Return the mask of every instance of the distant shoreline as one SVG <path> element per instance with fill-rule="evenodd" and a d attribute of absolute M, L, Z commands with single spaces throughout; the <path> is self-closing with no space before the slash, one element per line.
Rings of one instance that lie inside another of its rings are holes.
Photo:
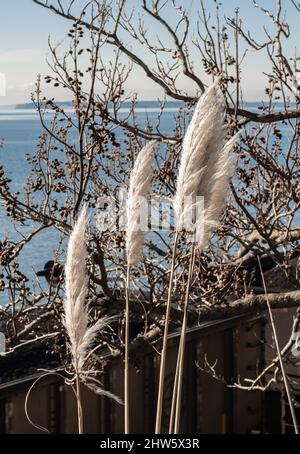
<path fill-rule="evenodd" d="M 0 105 L 0 110 L 36 110 L 36 107 L 34 103 L 30 102 L 31 103 L 23 103 L 12 105 Z M 142 100 L 135 103 L 136 108 L 141 109 L 156 109 L 160 107 L 160 103 L 156 100 Z M 174 109 L 181 107 L 184 103 L 181 101 L 171 100 L 165 102 L 165 107 Z M 60 107 L 66 109 L 73 109 L 73 101 L 58 101 L 56 104 Z M 251 106 L 256 107 L 265 101 L 245 101 L 244 104 L 251 108 Z M 127 101 L 127 102 L 122 103 L 121 109 L 127 109 L 131 107 L 132 103 Z M 277 106 L 283 106 L 283 102 L 276 102 Z M 292 106 L 295 103 L 291 103 Z"/>
<path fill-rule="evenodd" d="M 147 100 L 143 101 L 140 101 L 136 102 L 136 107 L 141 108 L 155 108 L 159 107 L 160 103 L 158 101 L 154 100 Z M 36 107 L 34 103 L 25 103 L 23 104 L 18 104 L 13 107 L 17 110 L 23 110 L 28 109 L 33 110 L 31 109 L 36 109 Z M 71 101 L 57 101 L 56 103 L 59 107 L 64 108 L 69 108 L 67 109 L 73 108 L 73 102 Z M 168 107 L 180 107 L 183 103 L 184 102 L 178 101 L 166 101 L 165 106 Z M 127 101 L 127 102 L 122 103 L 122 108 L 128 108 L 132 106 L 132 103 Z M 109 107 L 111 105 L 112 107 L 112 103 L 109 103 Z"/>

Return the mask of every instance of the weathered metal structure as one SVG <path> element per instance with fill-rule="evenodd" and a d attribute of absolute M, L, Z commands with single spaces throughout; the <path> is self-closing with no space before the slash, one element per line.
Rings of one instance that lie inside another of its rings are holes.
<path fill-rule="evenodd" d="M 188 330 L 186 359 L 185 364 L 181 433 L 214 434 L 263 432 L 271 429 L 266 427 L 266 394 L 258 391 L 249 392 L 226 386 L 225 382 L 230 383 L 240 377 L 255 377 L 258 369 L 263 366 L 265 359 L 264 342 L 267 319 L 263 316 L 243 315 L 229 319 L 203 323 Z M 32 420 L 54 433 L 77 433 L 76 407 L 73 391 L 56 376 L 49 376 L 40 381 L 31 393 L 29 401 L 29 412 Z M 130 397 L 132 401 L 131 425 L 133 433 L 153 433 L 154 427 L 159 365 L 159 355 L 150 345 L 139 349 L 131 357 L 131 388 Z M 30 425 L 25 416 L 24 407 L 25 396 L 30 386 L 40 373 L 28 370 L 24 376 L 9 378 L 9 372 L 5 381 L 0 384 L 0 433 L 38 433 L 39 431 Z M 114 434 L 123 432 L 123 407 L 107 398 L 97 396 L 87 389 L 83 389 L 84 423 L 86 433 L 105 433 Z M 168 432 L 168 415 L 170 411 L 172 387 L 179 337 L 179 333 L 175 332 L 170 335 L 167 369 L 163 430 Z M 121 359 L 109 359 L 103 378 L 103 386 L 119 396 L 123 394 L 123 363 Z M 214 364 L 217 375 L 224 378 L 223 383 L 197 367 L 205 362 L 204 354 L 209 363 Z"/>

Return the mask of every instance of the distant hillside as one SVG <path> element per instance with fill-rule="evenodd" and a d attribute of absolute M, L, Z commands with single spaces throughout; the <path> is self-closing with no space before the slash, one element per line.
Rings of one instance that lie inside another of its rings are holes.
<path fill-rule="evenodd" d="M 156 108 L 160 107 L 158 101 L 150 100 L 144 100 L 146 101 L 141 101 L 137 102 L 136 106 L 139 108 L 143 109 L 152 108 Z M 37 107 L 32 103 L 26 103 L 22 104 L 16 104 L 15 109 L 19 110 L 30 109 L 34 109 Z M 172 108 L 176 108 L 181 106 L 183 102 L 177 101 L 167 101 L 166 103 L 166 107 Z M 58 105 L 63 108 L 67 108 L 69 109 L 73 107 L 73 105 L 72 101 L 60 101 L 62 102 L 57 102 Z M 124 102 L 122 105 L 123 108 L 128 108 L 132 105 L 131 104 L 130 102 Z"/>
<path fill-rule="evenodd" d="M 160 103 L 155 100 L 144 100 L 136 103 L 136 107 L 142 110 L 153 109 L 157 109 L 160 107 Z M 4 110 L 8 108 L 10 109 L 23 110 L 35 110 L 36 108 L 33 103 L 26 103 L 22 104 L 18 104 L 14 106 L 0 106 L 0 109 Z M 258 108 L 264 103 L 261 101 L 246 101 L 243 107 L 250 110 L 259 111 Z M 165 106 L 167 108 L 177 109 L 184 104 L 182 101 L 175 101 L 166 101 Z M 73 105 L 72 101 L 63 101 L 56 103 L 61 107 L 67 109 L 72 109 Z M 284 110 L 284 104 L 281 102 L 277 102 L 274 108 L 275 111 Z M 124 102 L 121 107 L 124 109 L 127 109 L 131 107 L 131 102 Z M 296 107 L 295 103 L 291 103 L 289 107 Z"/>
<path fill-rule="evenodd" d="M 10 110 L 14 110 L 16 106 L 14 105 L 12 105 L 0 104 L 0 110 L 3 111 Z"/>
<path fill-rule="evenodd" d="M 34 103 L 25 103 L 23 104 L 17 104 L 15 107 L 15 109 L 19 110 L 30 109 L 36 109 L 36 107 Z M 58 105 L 61 107 L 68 108 L 72 108 L 73 106 L 72 102 L 70 101 L 61 101 L 63 102 L 58 102 Z"/>

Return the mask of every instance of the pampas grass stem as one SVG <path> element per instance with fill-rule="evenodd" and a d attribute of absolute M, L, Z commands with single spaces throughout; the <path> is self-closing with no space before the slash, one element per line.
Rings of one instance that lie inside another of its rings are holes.
<path fill-rule="evenodd" d="M 175 417 L 177 401 L 177 395 L 178 383 L 179 373 L 180 361 L 177 360 L 176 364 L 176 368 L 173 387 L 173 391 L 171 409 L 170 413 L 169 428 L 169 434 L 173 434 L 174 430 Z M 182 336 L 180 336 L 180 341 L 178 354 L 181 354 L 182 348 Z"/>
<path fill-rule="evenodd" d="M 80 377 L 78 372 L 76 372 L 76 394 L 77 406 L 78 426 L 78 432 L 79 434 L 83 434 L 83 420 L 82 401 L 81 396 L 80 381 Z"/>
<path fill-rule="evenodd" d="M 170 318 L 171 303 L 172 301 L 173 287 L 175 268 L 177 251 L 178 241 L 178 231 L 176 231 L 175 236 L 173 247 L 172 255 L 172 259 L 169 284 L 166 311 L 165 321 L 164 328 L 163 345 L 161 354 L 160 367 L 159 380 L 158 393 L 157 406 L 156 419 L 155 434 L 161 434 L 162 412 L 163 408 L 164 386 L 165 377 L 166 361 L 167 354 L 168 334 L 168 329 Z"/>
<path fill-rule="evenodd" d="M 176 396 L 176 407 L 174 426 L 174 434 L 179 434 L 180 422 L 181 407 L 182 397 L 182 389 L 184 366 L 184 360 L 186 341 L 186 332 L 187 324 L 188 308 L 189 296 L 191 287 L 195 258 L 195 243 L 193 240 L 191 248 L 191 253 L 186 290 L 184 305 L 184 313 L 182 325 L 177 363 L 176 369 L 177 377 L 176 381 L 177 385 L 177 390 L 174 385 L 173 396 Z"/>
<path fill-rule="evenodd" d="M 129 309 L 130 287 L 130 267 L 131 266 L 127 265 L 126 286 L 126 307 L 125 312 L 126 310 L 125 325 L 125 358 L 124 381 L 124 404 L 125 402 L 124 411 L 124 416 L 125 434 L 130 434 L 130 425 L 129 402 Z"/>

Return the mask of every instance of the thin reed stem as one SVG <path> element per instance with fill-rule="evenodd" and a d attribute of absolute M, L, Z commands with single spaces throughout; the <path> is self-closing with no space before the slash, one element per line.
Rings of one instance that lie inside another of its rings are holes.
<path fill-rule="evenodd" d="M 178 242 L 178 231 L 176 231 L 173 247 L 172 255 L 172 259 L 169 284 L 168 293 L 166 312 L 165 324 L 164 329 L 163 344 L 161 356 L 160 367 L 159 382 L 158 393 L 157 408 L 156 419 L 155 434 L 161 434 L 162 412 L 163 407 L 164 387 L 165 374 L 166 362 L 167 351 L 168 335 L 168 327 L 170 318 L 171 300 L 172 300 L 174 276 Z"/>
<path fill-rule="evenodd" d="M 129 420 L 130 416 L 129 407 L 129 315 L 129 308 L 130 286 L 130 265 L 127 265 L 126 288 L 126 298 L 125 321 L 125 356 L 124 379 L 124 422 L 125 434 L 130 434 L 130 427 Z"/>
<path fill-rule="evenodd" d="M 274 320 L 269 300 L 267 291 L 264 277 L 263 272 L 261 265 L 260 257 L 258 256 L 258 260 L 264 291 L 266 298 L 267 305 L 269 313 L 271 325 L 273 333 L 276 349 L 278 357 L 283 378 L 285 388 L 292 417 L 293 424 L 294 426 L 295 434 L 299 434 L 298 424 L 296 416 L 289 383 L 287 375 L 284 366 L 281 352 L 279 344 Z"/>
<path fill-rule="evenodd" d="M 179 434 L 182 396 L 183 373 L 184 369 L 184 362 L 186 339 L 186 333 L 187 323 L 188 309 L 189 297 L 195 260 L 195 243 L 193 239 L 191 250 L 191 255 L 190 259 L 187 284 L 184 305 L 184 315 L 182 325 L 180 343 L 180 347 L 178 353 L 177 361 L 178 367 L 175 368 L 178 372 L 177 385 L 177 390 L 174 385 L 173 396 L 176 395 L 176 406 L 174 428 L 174 434 Z"/>
<path fill-rule="evenodd" d="M 173 434 L 174 428 L 175 415 L 177 398 L 178 379 L 179 369 L 179 361 L 177 361 L 176 366 L 173 389 L 172 401 L 171 408 L 169 424 L 169 434 Z M 178 355 L 180 354 L 182 346 L 182 339 L 180 336 L 180 341 L 179 346 Z"/>
<path fill-rule="evenodd" d="M 76 396 L 77 404 L 78 424 L 78 432 L 79 434 L 83 434 L 83 415 L 81 399 L 80 379 L 79 374 L 80 373 L 76 372 Z"/>

